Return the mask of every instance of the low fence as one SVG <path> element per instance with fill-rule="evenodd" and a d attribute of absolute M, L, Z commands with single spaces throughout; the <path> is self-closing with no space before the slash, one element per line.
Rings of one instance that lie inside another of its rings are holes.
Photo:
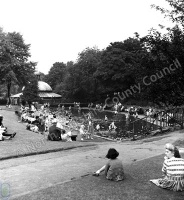
<path fill-rule="evenodd" d="M 138 119 L 131 122 L 131 126 L 132 134 L 135 135 L 145 135 L 149 134 L 154 131 L 159 129 L 161 133 L 165 130 L 167 131 L 169 127 L 172 127 L 174 131 L 177 128 L 183 129 L 184 117 L 184 108 L 182 107 L 176 107 L 176 108 L 160 111 L 151 116 L 146 116 L 141 119 Z"/>

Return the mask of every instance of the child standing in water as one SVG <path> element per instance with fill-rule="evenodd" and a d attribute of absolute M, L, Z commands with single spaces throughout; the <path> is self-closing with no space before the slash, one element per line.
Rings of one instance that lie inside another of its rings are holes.
<path fill-rule="evenodd" d="M 124 171 L 122 161 L 117 158 L 119 156 L 119 152 L 115 151 L 117 150 L 113 148 L 110 148 L 107 153 L 106 158 L 110 159 L 109 160 L 106 165 L 105 165 L 94 173 L 93 175 L 95 176 L 99 176 L 99 174 L 103 171 L 105 171 L 105 175 L 108 180 L 116 181 L 120 181 L 124 179 L 125 178 L 124 173 Z"/>
<path fill-rule="evenodd" d="M 90 120 L 88 124 L 88 137 L 87 135 L 88 139 L 92 139 L 93 141 L 94 131 L 94 126 L 92 121 Z"/>
<path fill-rule="evenodd" d="M 109 121 L 108 120 L 107 116 L 105 114 L 105 122 Z"/>
<path fill-rule="evenodd" d="M 100 129 L 100 125 L 98 123 L 96 126 L 96 129 L 99 133 Z"/>
<path fill-rule="evenodd" d="M 85 129 L 85 125 L 83 123 L 80 127 L 79 131 L 81 136 L 81 140 L 83 141 L 86 136 L 85 130 L 83 129 Z"/>

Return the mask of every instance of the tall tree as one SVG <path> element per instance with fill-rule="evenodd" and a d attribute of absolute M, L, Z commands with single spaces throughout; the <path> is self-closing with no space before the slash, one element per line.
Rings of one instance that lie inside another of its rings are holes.
<path fill-rule="evenodd" d="M 169 18 L 170 20 L 171 18 L 171 21 L 176 23 L 182 26 L 183 28 L 184 26 L 184 8 L 183 1 L 181 0 L 164 0 L 170 5 L 170 9 L 166 9 L 162 7 L 158 6 L 154 4 L 151 6 L 154 8 L 157 10 L 159 10 L 163 15 L 164 13 L 164 16 Z"/>
<path fill-rule="evenodd" d="M 141 53 L 143 50 L 141 42 L 136 38 L 128 38 L 128 39 L 122 42 L 115 42 L 110 44 L 103 52 L 101 58 L 101 62 L 95 74 L 98 79 L 103 86 L 103 93 L 108 94 L 114 94 L 114 92 L 120 92 L 120 93 L 128 89 L 132 86 L 135 85 L 138 74 L 136 73 L 136 69 L 139 68 L 140 62 L 140 57 Z M 132 94 L 131 97 L 133 97 Z"/>
<path fill-rule="evenodd" d="M 184 60 L 182 55 L 184 54 L 184 33 L 177 26 L 167 31 L 169 32 L 162 36 L 158 31 L 152 30 L 149 35 L 144 38 L 142 38 L 145 43 L 147 48 L 149 52 L 149 56 L 147 60 L 147 66 L 145 70 L 142 70 L 142 79 L 144 80 L 142 86 L 143 96 L 153 102 L 159 105 L 161 104 L 167 106 L 171 105 L 176 106 L 183 104 L 184 98 L 184 84 L 183 86 L 184 78 Z M 147 70 L 150 68 L 150 71 Z"/>
<path fill-rule="evenodd" d="M 73 75 L 72 70 L 74 68 L 74 64 L 73 61 L 69 61 L 68 63 L 67 61 L 66 68 L 62 77 L 62 80 L 58 80 L 57 84 L 54 89 L 55 92 L 62 95 L 62 101 L 65 102 L 70 102 L 74 100 L 73 95 L 73 83 L 72 78 L 76 75 Z"/>
<path fill-rule="evenodd" d="M 12 33 L 3 34 L 3 37 L 1 37 L 0 44 L 0 73 L 2 78 L 0 81 L 2 84 L 6 84 L 7 86 L 7 96 L 10 104 L 10 96 L 11 88 L 12 84 L 25 85 L 26 85 L 29 79 L 30 75 L 34 73 L 35 69 L 36 63 L 27 60 L 30 56 L 29 49 L 30 49 L 30 45 L 25 44 L 23 38 L 19 33 L 14 32 Z"/>
<path fill-rule="evenodd" d="M 32 75 L 30 78 L 30 80 L 26 85 L 23 91 L 23 95 L 21 97 L 23 101 L 28 102 L 28 103 L 30 106 L 32 102 L 35 102 L 39 100 L 38 91 L 38 80 L 36 76 L 37 75 Z"/>
<path fill-rule="evenodd" d="M 55 62 L 51 68 L 50 69 L 47 75 L 45 76 L 44 81 L 46 81 L 52 88 L 54 90 L 56 86 L 60 84 L 62 82 L 63 82 L 64 77 L 66 68 L 66 64 L 62 62 Z"/>
<path fill-rule="evenodd" d="M 75 64 L 72 62 L 68 62 L 67 65 L 64 78 L 62 82 L 57 86 L 57 90 L 60 88 L 61 93 L 63 97 L 64 98 L 69 101 L 74 101 L 87 102 L 95 100 L 97 95 L 97 91 L 98 85 L 97 80 L 94 75 L 95 72 L 100 61 L 101 52 L 98 48 L 94 47 L 92 48 L 87 48 L 78 54 L 78 58 L 76 63 Z"/>
<path fill-rule="evenodd" d="M 184 49 L 184 10 L 183 1 L 179 0 L 164 0 L 171 6 L 167 9 L 156 5 L 152 5 L 152 7 L 159 11 L 166 17 L 170 19 L 174 24 L 173 28 L 169 27 L 166 34 L 162 35 L 159 31 L 153 30 L 145 37 L 143 39 L 150 54 L 149 58 L 151 59 L 148 62 L 151 67 L 153 75 L 157 74 L 163 71 L 163 69 L 169 68 L 172 64 L 176 66 L 173 62 L 177 59 L 179 67 L 171 73 L 163 76 L 162 78 L 157 79 L 157 81 L 150 85 L 144 88 L 144 95 L 148 97 L 153 101 L 154 101 L 158 104 L 161 103 L 168 106 L 171 105 L 175 105 L 175 106 L 183 104 L 184 98 L 184 88 L 183 84 L 184 80 L 184 61 L 183 57 Z M 164 28 L 164 26 L 161 27 Z"/>
<path fill-rule="evenodd" d="M 98 93 L 98 81 L 95 76 L 95 73 L 101 61 L 101 54 L 102 52 L 96 47 L 92 47 L 94 48 L 87 48 L 80 53 L 79 53 L 77 62 L 75 66 L 76 70 L 78 70 L 78 76 L 75 82 L 76 86 L 79 86 L 75 88 L 75 94 L 73 94 L 77 97 L 80 97 L 80 101 L 82 100 L 88 102 L 96 100 Z"/>

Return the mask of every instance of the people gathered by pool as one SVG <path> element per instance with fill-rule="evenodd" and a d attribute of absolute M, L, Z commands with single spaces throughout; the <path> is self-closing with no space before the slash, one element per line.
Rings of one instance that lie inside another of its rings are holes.
<path fill-rule="evenodd" d="M 82 108 L 80 103 L 74 102 L 73 106 L 59 103 L 59 105 L 53 112 L 51 107 L 46 104 L 40 105 L 40 108 L 38 110 L 38 105 L 36 106 L 33 104 L 28 107 L 21 105 L 20 111 L 17 111 L 19 118 L 19 122 L 26 122 L 27 124 L 26 126 L 28 130 L 46 135 L 49 131 L 49 128 L 52 124 L 52 119 L 55 118 L 58 120 L 57 127 L 61 124 L 70 127 L 72 134 L 75 130 L 75 134 L 80 135 L 80 140 L 91 139 L 91 141 L 94 137 L 94 131 L 96 131 L 96 134 L 103 137 L 103 136 L 107 137 L 110 132 L 112 139 L 123 140 L 121 139 L 132 137 L 131 130 L 126 131 L 128 132 L 123 132 L 123 135 L 118 133 L 123 129 L 120 123 L 121 120 L 125 122 L 125 126 L 129 128 L 131 127 L 131 123 L 138 118 L 140 118 L 139 113 L 141 112 L 146 116 L 145 120 L 153 121 L 152 117 L 154 117 L 153 112 L 155 112 L 150 106 L 149 110 L 149 114 L 145 112 L 141 111 L 141 107 L 135 106 L 125 106 L 119 103 L 115 104 L 110 112 L 100 110 L 99 112 L 95 104 L 91 103 L 84 112 L 84 108 Z M 96 120 L 94 116 L 99 113 L 100 119 Z M 84 129 L 82 132 L 80 129 L 81 125 L 84 125 Z M 158 123 L 161 124 L 161 120 L 158 120 Z M 168 121 L 168 124 L 172 124 L 171 121 Z M 164 116 L 161 116 L 163 120 L 165 120 Z M 121 110 L 124 112 L 120 114 Z M 80 117 L 80 121 L 78 120 Z"/>
<path fill-rule="evenodd" d="M 94 134 L 94 125 L 90 113 L 88 114 L 88 118 L 85 120 L 78 122 L 72 116 L 71 108 L 66 110 L 64 106 L 58 106 L 58 109 L 54 111 L 43 105 L 40 106 L 40 110 L 33 106 L 35 105 L 30 105 L 29 107 L 21 106 L 19 111 L 15 111 L 15 112 L 19 117 L 19 118 L 18 122 L 27 124 L 26 125 L 26 129 L 39 134 L 40 133 L 44 135 L 47 135 L 48 140 L 57 141 L 61 140 L 69 142 L 74 141 L 76 140 L 77 136 L 80 136 L 81 140 L 89 139 L 93 140 Z M 81 127 L 83 127 L 83 132 L 81 132 Z M 77 104 L 77 105 L 79 109 L 79 104 Z"/>
<path fill-rule="evenodd" d="M 84 114 L 81 110 L 80 103 L 74 101 L 74 106 L 72 109 L 71 104 L 68 108 L 63 104 L 59 104 L 57 108 L 53 112 L 47 104 L 40 105 L 40 107 L 38 110 L 38 105 L 35 106 L 34 103 L 28 106 L 21 105 L 20 110 L 16 111 L 19 117 L 19 122 L 26 122 L 26 129 L 36 133 L 40 133 L 44 135 L 48 134 L 50 126 L 53 126 L 53 119 L 57 120 L 57 128 L 61 124 L 65 126 L 69 126 L 73 134 L 75 129 L 75 136 L 77 131 L 80 136 L 81 140 L 89 139 L 93 140 L 94 136 L 94 131 L 99 133 L 104 131 L 104 126 L 106 127 L 107 131 L 113 132 L 119 130 L 115 121 L 110 117 L 108 113 L 104 113 L 104 118 L 101 120 L 105 122 L 103 126 L 100 122 L 93 121 L 94 115 L 92 108 L 94 105 L 94 109 L 98 109 L 96 108 L 100 106 L 91 103 L 89 107 L 89 111 Z M 131 115 L 134 117 L 139 117 L 137 112 L 138 108 L 130 107 L 126 109 L 128 116 Z M 115 117 L 121 110 L 121 108 L 126 108 L 121 104 L 119 103 L 114 105 L 113 109 L 117 112 L 112 112 Z M 79 110 L 75 112 L 80 116 L 84 116 L 84 120 L 76 123 L 76 118 L 72 114 L 73 108 Z M 82 124 L 83 129 L 84 130 L 80 129 Z M 99 105 L 104 106 L 100 104 L 99 104 Z"/>

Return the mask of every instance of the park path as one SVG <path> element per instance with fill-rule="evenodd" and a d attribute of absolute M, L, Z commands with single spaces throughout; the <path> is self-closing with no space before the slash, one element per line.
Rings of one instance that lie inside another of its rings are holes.
<path fill-rule="evenodd" d="M 7 183 L 10 187 L 11 195 L 10 199 L 17 198 L 23 195 L 28 194 L 53 186 L 73 180 L 75 180 L 93 173 L 96 170 L 102 166 L 107 162 L 105 156 L 109 148 L 116 148 L 120 154 L 119 158 L 123 160 L 124 166 L 131 166 L 132 163 L 156 156 L 164 153 L 164 147 L 165 143 L 169 142 L 173 142 L 183 137 L 183 133 L 178 131 L 177 133 L 157 138 L 153 138 L 147 139 L 140 141 L 134 141 L 130 142 L 118 143 L 111 142 L 101 143 L 97 146 L 85 147 L 52 153 L 23 157 L 1 161 L 0 170 L 0 177 L 1 183 Z"/>

